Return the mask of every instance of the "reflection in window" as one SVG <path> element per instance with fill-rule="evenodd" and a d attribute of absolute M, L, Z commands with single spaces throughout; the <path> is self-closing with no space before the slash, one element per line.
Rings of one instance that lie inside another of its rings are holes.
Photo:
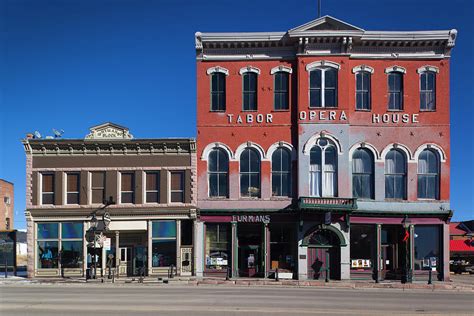
<path fill-rule="evenodd" d="M 333 68 L 318 68 L 310 71 L 310 77 L 309 102 L 309 106 L 313 108 L 330 107 L 337 107 L 337 103 L 338 75 L 338 71 Z"/>
<path fill-rule="evenodd" d="M 296 232 L 293 226 L 286 223 L 270 223 L 270 250 L 271 270 L 279 269 L 281 272 L 283 268 L 283 270 L 294 271 L 296 263 L 295 251 L 294 246 L 296 245 L 295 236 Z"/>
<path fill-rule="evenodd" d="M 310 195 L 317 197 L 333 197 L 337 196 L 337 154 L 335 145 L 327 138 L 320 138 L 310 151 Z"/>
<path fill-rule="evenodd" d="M 206 257 L 206 269 L 225 270 L 230 265 L 231 261 L 230 239 L 231 241 L 230 232 L 231 232 L 229 224 L 215 223 L 206 223 L 205 231 L 206 233 L 206 243 L 205 247 L 206 251 L 205 255 Z"/>
<path fill-rule="evenodd" d="M 58 223 L 37 223 L 37 269 L 49 269 L 58 268 L 59 232 L 59 228 Z"/>
<path fill-rule="evenodd" d="M 241 197 L 260 197 L 260 158 L 258 153 L 255 149 L 251 148 L 246 148 L 242 153 L 240 157 L 240 177 Z"/>
<path fill-rule="evenodd" d="M 359 198 L 374 199 L 374 161 L 372 153 L 368 150 L 363 148 L 358 148 L 354 153 L 352 159 L 352 175 L 353 197 Z"/>
<path fill-rule="evenodd" d="M 291 196 L 291 155 L 288 149 L 282 148 L 278 148 L 272 155 L 272 196 Z"/>
<path fill-rule="evenodd" d="M 389 151 L 386 157 L 385 166 L 385 198 L 402 199 L 406 199 L 406 171 L 407 169 L 405 155 L 401 151 L 394 149 Z"/>
<path fill-rule="evenodd" d="M 365 271 L 363 270 L 371 271 L 375 262 L 374 257 L 376 250 L 375 225 L 360 225 L 352 224 L 350 231 L 350 245 L 351 265 L 351 269 Z"/>
<path fill-rule="evenodd" d="M 415 260 L 414 264 L 415 270 L 429 270 L 430 260 L 431 259 L 432 266 L 437 268 L 438 271 L 440 271 L 441 257 L 440 231 L 440 227 L 436 225 L 415 225 L 415 255 Z"/>
<path fill-rule="evenodd" d="M 176 258 L 177 254 L 176 245 L 176 222 L 173 220 L 169 221 L 152 221 L 152 267 L 168 267 L 171 265 L 176 265 Z"/>
<path fill-rule="evenodd" d="M 418 198 L 423 199 L 439 199 L 439 161 L 438 156 L 433 150 L 426 149 L 419 155 L 418 166 Z"/>
<path fill-rule="evenodd" d="M 420 74 L 420 110 L 424 110 L 433 111 L 436 109 L 436 73 L 432 71 L 425 71 Z"/>
<path fill-rule="evenodd" d="M 209 155 L 208 164 L 209 186 L 209 197 L 228 197 L 228 170 L 229 166 L 228 155 L 224 150 L 220 148 L 216 148 L 211 151 Z"/>

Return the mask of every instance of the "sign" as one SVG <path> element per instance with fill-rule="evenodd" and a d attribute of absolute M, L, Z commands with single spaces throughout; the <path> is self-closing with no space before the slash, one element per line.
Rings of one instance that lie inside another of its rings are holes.
<path fill-rule="evenodd" d="M 105 238 L 104 242 L 103 243 L 103 247 L 105 251 L 110 251 L 111 249 L 111 238 Z"/>
<path fill-rule="evenodd" d="M 354 259 L 352 260 L 351 261 L 351 268 L 370 268 L 371 266 L 371 260 L 367 259 Z"/>
<path fill-rule="evenodd" d="M 232 217 L 232 221 L 234 222 L 249 223 L 269 223 L 270 221 L 270 215 L 233 215 Z"/>

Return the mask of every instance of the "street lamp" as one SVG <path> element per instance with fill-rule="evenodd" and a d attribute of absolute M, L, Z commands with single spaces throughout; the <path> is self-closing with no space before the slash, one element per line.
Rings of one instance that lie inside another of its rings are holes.
<path fill-rule="evenodd" d="M 90 222 L 90 227 L 92 228 L 93 232 L 93 250 L 94 248 L 92 260 L 93 268 L 93 279 L 96 279 L 96 232 L 98 225 L 98 220 L 95 213 L 93 213 Z"/>
<path fill-rule="evenodd" d="M 402 219 L 402 224 L 405 230 L 405 235 L 403 239 L 405 243 L 405 268 L 404 275 L 402 279 L 402 283 L 412 283 L 412 272 L 410 258 L 410 231 L 411 221 L 408 217 L 407 214 L 403 220 Z"/>

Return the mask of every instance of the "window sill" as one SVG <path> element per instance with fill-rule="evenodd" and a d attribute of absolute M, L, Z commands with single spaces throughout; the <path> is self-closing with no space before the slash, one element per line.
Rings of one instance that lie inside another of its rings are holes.
<path fill-rule="evenodd" d="M 283 112 L 290 112 L 290 109 L 284 109 L 276 110 L 278 109 L 274 109 L 270 112 L 276 112 L 274 113 Z"/>
<path fill-rule="evenodd" d="M 337 106 L 333 106 L 329 107 L 330 106 L 324 107 L 313 107 L 309 106 L 308 108 L 314 110 L 314 109 L 318 110 L 317 109 L 321 110 L 322 109 L 326 109 L 337 110 L 338 108 Z"/>
<path fill-rule="evenodd" d="M 418 201 L 425 202 L 436 202 L 441 201 L 441 200 L 433 198 L 434 199 L 430 198 L 417 198 Z"/>
<path fill-rule="evenodd" d="M 408 200 L 406 199 L 389 198 L 388 198 L 385 198 L 384 201 L 387 202 L 408 202 Z"/>
<path fill-rule="evenodd" d="M 228 196 L 224 197 L 216 196 L 208 196 L 207 199 L 210 200 L 228 200 L 229 198 Z"/>
<path fill-rule="evenodd" d="M 402 109 L 387 109 L 387 112 L 404 112 L 404 110 Z"/>
<path fill-rule="evenodd" d="M 373 111 L 370 109 L 355 109 L 356 112 L 369 112 L 369 113 Z"/>
<path fill-rule="evenodd" d="M 242 110 L 240 111 L 244 113 L 249 112 L 258 112 L 258 110 Z"/>
<path fill-rule="evenodd" d="M 432 110 L 424 110 L 421 109 L 418 111 L 423 113 L 424 112 L 437 112 L 436 109 Z"/>
<path fill-rule="evenodd" d="M 210 110 L 209 113 L 224 113 L 227 111 L 225 110 L 214 110 L 216 111 Z"/>

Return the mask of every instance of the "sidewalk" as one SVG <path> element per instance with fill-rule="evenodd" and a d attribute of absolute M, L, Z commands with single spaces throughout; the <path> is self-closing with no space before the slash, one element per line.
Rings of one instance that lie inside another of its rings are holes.
<path fill-rule="evenodd" d="M 412 283 L 403 284 L 398 281 L 385 281 L 378 283 L 371 281 L 356 281 L 352 280 L 334 281 L 327 282 L 316 280 L 308 280 L 304 281 L 294 280 L 254 279 L 243 278 L 227 280 L 220 278 L 196 278 L 192 277 L 186 278 L 181 277 L 171 278 L 156 278 L 146 277 L 141 282 L 139 278 L 125 278 L 115 279 L 113 284 L 112 280 L 105 277 L 93 280 L 87 280 L 84 278 L 59 278 L 27 279 L 19 277 L 11 277 L 7 279 L 0 279 L 0 285 L 5 284 L 25 283 L 38 284 L 112 284 L 120 285 L 133 284 L 175 286 L 179 285 L 184 286 L 197 286 L 204 285 L 248 287 L 253 286 L 309 287 L 328 288 L 366 289 L 377 288 L 383 289 L 424 290 L 439 290 L 462 291 L 474 292 L 474 283 L 448 282 L 443 282 L 435 281 L 430 285 L 425 281 L 415 281 Z"/>

